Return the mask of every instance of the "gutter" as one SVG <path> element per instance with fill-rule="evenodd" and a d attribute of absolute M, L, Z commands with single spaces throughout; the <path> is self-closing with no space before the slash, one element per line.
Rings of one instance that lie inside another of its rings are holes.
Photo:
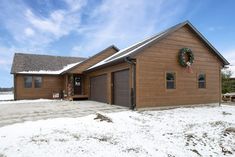
<path fill-rule="evenodd" d="M 131 107 L 130 107 L 133 111 L 136 107 L 136 64 L 135 59 L 131 58 L 127 56 L 127 57 L 124 58 L 124 61 L 131 65 L 132 71 L 132 79 L 131 77 L 132 81 L 131 96 Z"/>

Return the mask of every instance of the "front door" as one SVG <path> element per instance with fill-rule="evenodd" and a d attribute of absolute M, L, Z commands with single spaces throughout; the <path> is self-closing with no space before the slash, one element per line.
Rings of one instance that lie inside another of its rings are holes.
<path fill-rule="evenodd" d="M 82 93 L 82 77 L 80 76 L 76 76 L 75 74 L 74 79 L 74 95 L 81 95 Z"/>

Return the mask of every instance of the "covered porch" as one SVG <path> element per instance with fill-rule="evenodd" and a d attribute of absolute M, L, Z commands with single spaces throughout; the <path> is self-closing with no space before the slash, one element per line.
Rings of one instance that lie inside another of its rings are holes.
<path fill-rule="evenodd" d="M 88 94 L 86 88 L 87 88 L 86 83 L 86 76 L 83 74 L 73 74 L 68 73 L 70 74 L 64 74 L 64 80 L 65 84 L 64 99 L 69 100 L 84 100 L 88 99 Z"/>

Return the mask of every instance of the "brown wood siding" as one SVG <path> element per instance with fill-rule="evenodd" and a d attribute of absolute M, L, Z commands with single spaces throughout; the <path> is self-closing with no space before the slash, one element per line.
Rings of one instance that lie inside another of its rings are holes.
<path fill-rule="evenodd" d="M 52 93 L 55 92 L 59 92 L 62 90 L 64 90 L 64 77 L 62 76 L 42 75 L 39 76 L 42 76 L 42 87 L 40 88 L 34 88 L 34 83 L 32 84 L 32 88 L 24 88 L 24 76 L 31 76 L 29 75 L 16 75 L 16 99 L 20 100 L 21 99 L 37 99 L 41 98 L 52 99 Z"/>
<path fill-rule="evenodd" d="M 111 48 L 108 49 L 100 54 L 100 55 L 95 56 L 87 61 L 86 61 L 80 65 L 70 71 L 69 73 L 78 73 L 76 74 L 82 73 L 88 68 L 101 61 L 117 52 L 115 49 Z"/>
<path fill-rule="evenodd" d="M 122 63 L 115 65 L 91 72 L 86 74 L 85 84 L 86 90 L 85 88 L 85 93 L 89 95 L 90 98 L 90 78 L 96 76 L 104 74 L 107 74 L 107 93 L 108 103 L 111 104 L 113 103 L 112 94 L 113 94 L 112 91 L 112 73 L 118 71 L 126 69 L 130 69 L 130 65 L 127 63 Z M 129 82 L 130 86 L 129 86 L 131 89 L 131 77 L 129 77 Z M 129 76 L 131 76 L 131 70 L 129 70 Z"/>
<path fill-rule="evenodd" d="M 136 76 L 137 100 L 137 107 L 144 107 L 163 106 L 167 105 L 171 106 L 175 105 L 198 104 L 210 103 L 219 102 L 220 96 L 220 70 L 221 64 L 217 57 L 213 54 L 197 36 L 187 27 L 183 27 L 155 44 L 147 48 L 141 52 L 137 56 Z M 189 48 L 193 51 L 195 58 L 193 65 L 192 64 L 193 73 L 188 73 L 185 68 L 181 67 L 178 62 L 178 53 L 180 49 L 185 47 Z M 166 89 L 166 84 L 165 76 L 166 72 L 176 72 L 176 89 Z M 198 89 L 197 75 L 202 72 L 206 74 L 206 89 Z"/>

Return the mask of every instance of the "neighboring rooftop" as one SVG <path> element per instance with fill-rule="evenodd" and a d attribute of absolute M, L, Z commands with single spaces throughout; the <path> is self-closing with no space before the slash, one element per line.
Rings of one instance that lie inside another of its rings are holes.
<path fill-rule="evenodd" d="M 12 66 L 11 71 L 12 74 L 17 73 L 23 73 L 42 74 L 59 74 L 71 67 L 74 66 L 75 66 L 85 60 L 86 60 L 86 58 L 78 57 L 69 57 L 57 56 L 45 55 L 31 54 L 19 53 L 15 53 Z"/>

